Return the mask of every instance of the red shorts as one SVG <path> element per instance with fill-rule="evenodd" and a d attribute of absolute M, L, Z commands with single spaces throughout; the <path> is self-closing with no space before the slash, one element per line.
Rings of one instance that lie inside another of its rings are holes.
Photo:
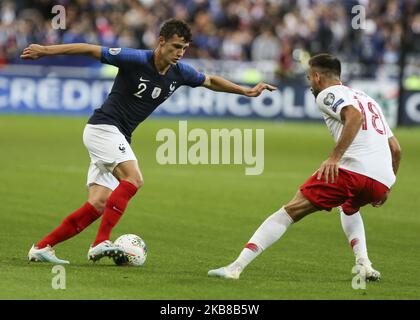
<path fill-rule="evenodd" d="M 315 174 L 308 179 L 300 188 L 301 193 L 315 206 L 320 209 L 329 211 L 335 207 L 341 206 L 345 214 L 350 215 L 355 213 L 364 205 L 380 201 L 387 195 L 389 188 L 377 181 L 369 177 L 340 168 L 338 178 L 335 183 L 326 183 L 323 176 L 321 180 L 317 180 L 317 175 Z"/>

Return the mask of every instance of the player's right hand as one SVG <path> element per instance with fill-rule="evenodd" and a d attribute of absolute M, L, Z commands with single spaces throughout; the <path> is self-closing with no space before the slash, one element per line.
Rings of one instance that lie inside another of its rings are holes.
<path fill-rule="evenodd" d="M 262 82 L 260 83 L 259 83 L 255 86 L 245 91 L 245 95 L 249 97 L 257 97 L 265 90 L 273 91 L 278 89 L 277 88 L 271 85 Z"/>
<path fill-rule="evenodd" d="M 320 168 L 316 171 L 317 176 L 317 180 L 322 180 L 320 179 L 324 178 L 325 183 L 330 183 L 328 182 L 334 183 L 337 181 L 339 173 L 339 160 L 334 159 L 330 157 L 321 164 Z"/>
<path fill-rule="evenodd" d="M 45 51 L 45 47 L 37 44 L 31 44 L 23 50 L 22 54 L 20 56 L 21 59 L 30 59 L 35 60 L 40 58 L 46 55 Z"/>

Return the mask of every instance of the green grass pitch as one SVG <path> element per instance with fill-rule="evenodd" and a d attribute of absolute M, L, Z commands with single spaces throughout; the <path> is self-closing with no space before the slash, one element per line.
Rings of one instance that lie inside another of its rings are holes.
<path fill-rule="evenodd" d="M 57 256 L 72 261 L 66 268 L 66 290 L 52 290 L 52 265 L 27 263 L 26 256 L 31 245 L 58 225 L 65 216 L 82 205 L 86 199 L 85 182 L 89 159 L 82 142 L 82 133 L 86 118 L 43 117 L 1 115 L 0 120 L 0 196 L 1 202 L 0 299 L 320 299 L 420 299 L 419 247 L 420 239 L 419 191 L 418 180 L 420 169 L 420 129 L 395 129 L 404 151 L 399 177 L 388 202 L 380 209 L 365 207 L 363 212 L 370 257 L 384 278 L 378 283 L 368 283 L 365 290 L 354 290 L 351 285 L 354 257 L 341 228 L 338 211 L 314 213 L 291 227 L 283 238 L 251 264 L 238 282 L 206 277 L 208 269 L 224 265 L 233 260 L 262 221 L 292 197 L 299 186 L 315 171 L 331 150 L 333 143 L 324 125 L 232 120 L 189 120 L 189 128 L 265 128 L 265 170 L 261 176 L 244 176 L 245 165 L 158 165 L 155 158 L 157 148 L 156 133 L 161 128 L 178 128 L 178 119 L 149 119 L 135 131 L 133 146 L 145 179 L 145 186 L 130 203 L 126 212 L 112 234 L 113 238 L 126 233 L 139 234 L 149 247 L 148 259 L 142 268 L 118 267 L 106 258 L 95 264 L 87 261 L 87 251 L 96 234 L 98 221 L 77 236 L 56 247 Z"/>

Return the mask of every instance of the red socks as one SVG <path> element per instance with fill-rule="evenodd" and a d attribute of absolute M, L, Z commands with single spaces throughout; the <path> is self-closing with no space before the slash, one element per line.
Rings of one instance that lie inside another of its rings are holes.
<path fill-rule="evenodd" d="M 100 212 L 87 201 L 82 207 L 74 212 L 63 220 L 62 224 L 49 234 L 36 245 L 40 250 L 48 245 L 52 247 L 59 243 L 72 237 L 79 233 L 101 216 Z M 101 242 L 109 239 L 112 228 L 116 225 L 127 206 L 128 202 L 136 193 L 138 188 L 126 181 L 122 180 L 117 188 L 112 193 L 108 200 L 95 242 L 94 246 Z"/>
<path fill-rule="evenodd" d="M 36 246 L 40 249 L 44 248 L 48 245 L 53 246 L 72 237 L 80 232 L 101 216 L 101 213 L 94 208 L 88 201 L 83 206 L 64 219 L 61 225 L 39 242 Z"/>
<path fill-rule="evenodd" d="M 113 228 L 117 223 L 121 217 L 123 213 L 126 208 L 129 201 L 137 192 L 138 188 L 129 182 L 121 180 L 119 185 L 112 193 L 107 202 L 99 229 L 93 247 L 100 243 L 106 240 L 109 240 L 111 232 Z"/>

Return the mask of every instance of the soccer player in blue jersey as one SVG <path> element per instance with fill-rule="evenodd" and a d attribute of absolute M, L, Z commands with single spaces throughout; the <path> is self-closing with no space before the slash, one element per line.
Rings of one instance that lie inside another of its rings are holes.
<path fill-rule="evenodd" d="M 88 200 L 83 206 L 65 218 L 58 227 L 30 249 L 28 256 L 29 261 L 51 262 L 57 264 L 66 264 L 68 261 L 57 258 L 53 249 L 55 245 L 72 237 L 79 233 L 102 215 L 102 220 L 95 240 L 88 252 L 88 259 L 96 261 L 105 256 L 112 257 L 124 253 L 109 240 L 112 229 L 116 225 L 126 208 L 129 201 L 144 184 L 136 157 L 130 146 L 132 132 L 143 121 L 180 86 L 186 85 L 192 87 L 203 86 L 211 90 L 239 94 L 250 97 L 257 97 L 265 90 L 274 91 L 275 87 L 265 83 L 260 83 L 252 88 L 242 87 L 218 76 L 208 75 L 198 72 L 191 66 L 180 61 L 189 45 L 192 36 L 189 26 L 183 21 L 172 19 L 165 22 L 160 30 L 158 47 L 154 50 L 138 50 L 126 48 L 109 48 L 88 44 L 71 44 L 44 46 L 33 44 L 25 48 L 21 56 L 22 59 L 38 59 L 45 56 L 62 55 L 85 55 L 93 57 L 104 63 L 113 65 L 119 68 L 112 90 L 102 106 L 93 113 L 84 130 L 83 139 L 91 159 L 87 180 Z"/>

